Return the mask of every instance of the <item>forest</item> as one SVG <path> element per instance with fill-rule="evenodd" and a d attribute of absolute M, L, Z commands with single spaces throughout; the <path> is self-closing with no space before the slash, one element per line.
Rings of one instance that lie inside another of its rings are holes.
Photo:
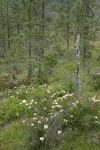
<path fill-rule="evenodd" d="M 100 150 L 100 0 L 0 0 L 0 150 Z"/>

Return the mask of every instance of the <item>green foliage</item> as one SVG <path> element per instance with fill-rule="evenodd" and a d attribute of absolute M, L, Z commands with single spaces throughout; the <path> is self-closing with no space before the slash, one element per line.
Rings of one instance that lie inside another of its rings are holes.
<path fill-rule="evenodd" d="M 93 76 L 92 74 L 91 84 L 92 86 L 95 91 L 100 90 L 100 74 L 94 74 Z"/>
<path fill-rule="evenodd" d="M 84 150 L 90 150 L 88 149 L 95 150 L 93 149 L 99 150 L 100 147 L 98 143 L 99 137 L 99 136 L 98 132 L 87 132 L 89 133 L 85 132 L 79 132 L 76 130 L 74 131 L 70 129 L 69 131 L 68 129 L 65 140 L 67 142 L 65 142 L 58 148 L 54 148 L 50 150 L 66 150 L 67 147 L 67 150 L 73 149 L 78 150 L 82 150 L 86 149 Z M 94 140 L 95 135 L 97 138 Z"/>
<path fill-rule="evenodd" d="M 22 117 L 22 116 L 26 117 L 24 116 L 30 116 L 32 112 L 30 108 L 29 110 L 29 106 L 25 105 L 27 104 L 21 103 L 21 101 L 19 99 L 15 98 L 11 98 L 9 99 L 8 99 L 6 103 L 4 103 L 0 104 L 0 125 L 3 125 L 14 120 L 18 120 L 17 119 Z"/>
<path fill-rule="evenodd" d="M 45 57 L 44 62 L 45 60 L 45 65 L 51 67 L 52 68 L 56 65 L 57 61 L 57 57 L 55 53 L 51 53 L 46 56 Z"/>
<path fill-rule="evenodd" d="M 100 114 L 99 105 L 100 102 L 94 98 L 87 99 L 85 96 L 80 99 L 77 99 L 75 94 L 69 94 L 68 92 L 68 88 L 67 86 L 63 84 L 59 84 L 55 83 L 50 85 L 46 84 L 42 85 L 37 85 L 23 86 L 6 91 L 3 94 L 5 95 L 6 101 L 1 102 L 0 105 L 0 123 L 1 127 L 0 131 L 2 128 L 6 128 L 6 130 L 1 132 L 2 136 L 1 142 L 2 144 L 1 145 L 3 148 L 5 150 L 7 146 L 12 147 L 13 150 L 18 142 L 17 147 L 23 149 L 37 149 L 39 150 L 44 149 L 48 149 L 60 147 L 65 142 L 65 138 L 70 144 L 70 140 L 74 138 L 75 134 L 77 138 L 80 133 L 87 132 L 98 131 L 100 127 L 99 122 L 100 124 L 100 117 L 99 119 Z M 11 145 L 7 144 L 9 143 L 9 136 L 11 140 Z M 19 138 L 22 138 L 21 143 L 19 143 Z M 24 92 L 25 94 L 26 99 L 23 99 Z M 17 135 L 16 133 L 19 127 L 19 130 Z M 96 139 L 97 144 L 98 143 L 98 139 Z M 28 142 L 23 142 L 26 141 Z M 16 139 L 16 143 L 15 142 Z"/>
<path fill-rule="evenodd" d="M 88 150 L 100 149 L 100 99 L 99 101 L 100 95 L 100 75 L 92 72 L 96 72 L 100 69 L 99 62 L 99 21 L 98 23 L 99 18 L 97 6 L 98 1 L 88 0 L 57 0 L 51 1 L 41 0 L 27 1 L 29 0 L 19 1 L 7 0 L 6 1 L 1 0 L 0 11 L 0 41 L 1 45 L 0 62 L 0 117 L 0 149 L 7 150 L 7 149 L 16 150 L 66 150 L 72 150 L 70 149 L 81 150 L 85 149 Z M 76 60 L 75 43 L 77 34 L 80 34 L 81 39 L 80 48 L 80 71 L 82 88 L 79 100 L 77 97 L 76 78 Z M 27 81 L 27 74 L 30 76 L 29 81 Z M 92 43 L 94 39 L 96 43 Z"/>
<path fill-rule="evenodd" d="M 70 126 L 73 128 L 74 127 L 84 131 L 87 130 L 85 131 L 89 131 L 98 127 L 97 126 L 95 123 L 95 119 L 94 117 L 98 114 L 99 116 L 99 108 L 98 104 L 95 104 L 89 101 L 86 101 L 86 103 L 83 103 L 83 104 L 79 102 L 78 106 L 76 108 L 72 110 L 71 111 L 73 117 L 71 118 L 69 122 L 70 122 L 69 125 Z M 82 100 L 84 101 L 83 98 Z"/>
<path fill-rule="evenodd" d="M 48 75 L 46 71 L 40 71 L 42 72 L 38 72 L 37 77 L 36 75 L 35 83 L 38 83 L 40 85 L 47 83 L 46 84 L 48 83 Z"/>
<path fill-rule="evenodd" d="M 28 128 L 27 126 L 20 122 L 13 122 L 9 127 L 8 123 L 5 128 L 1 129 L 0 130 L 0 138 L 1 136 L 0 141 L 2 144 L 1 146 L 0 144 L 0 148 L 2 148 L 4 150 L 10 149 L 12 150 L 16 149 L 17 150 L 22 149 L 20 150 L 25 150 L 29 149 L 30 145 L 28 139 L 27 141 L 28 134 L 27 134 L 29 129 Z"/>

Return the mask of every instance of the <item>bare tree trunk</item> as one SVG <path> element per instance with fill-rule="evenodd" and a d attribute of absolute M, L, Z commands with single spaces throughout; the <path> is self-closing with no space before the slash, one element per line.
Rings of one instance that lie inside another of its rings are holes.
<path fill-rule="evenodd" d="M 28 70 L 28 80 L 30 84 L 32 80 L 32 57 L 31 44 L 31 0 L 30 0 L 29 9 L 29 16 L 28 20 L 29 18 L 28 22 L 29 36 L 29 41 L 27 42 L 29 42 L 28 55 L 29 59 Z"/>
<path fill-rule="evenodd" d="M 13 73 L 13 77 L 15 80 L 18 73 L 18 65 L 17 64 L 18 60 L 16 59 L 19 59 L 15 56 L 17 56 L 16 53 L 18 48 L 19 50 L 21 46 L 20 43 L 20 36 L 19 38 L 20 33 L 20 25 L 19 21 L 20 13 L 19 6 L 20 4 L 18 0 L 15 0 L 16 4 L 15 7 L 16 5 L 16 15 L 15 19 L 16 25 L 17 35 L 16 35 L 18 38 L 16 41 L 16 45 L 14 42 L 14 60 Z M 17 48 L 17 49 L 16 50 L 16 48 Z"/>
<path fill-rule="evenodd" d="M 41 56 L 42 54 L 42 60 L 44 57 L 44 32 L 45 28 L 44 24 L 45 16 L 45 4 L 43 0 L 42 7 L 42 45 L 41 50 L 42 48 Z"/>
<path fill-rule="evenodd" d="M 19 18 L 19 14 L 20 14 L 19 10 L 19 6 L 20 4 L 18 0 L 16 0 L 17 4 L 17 17 L 16 20 L 17 18 L 16 22 L 18 37 L 20 33 L 20 29 Z"/>
<path fill-rule="evenodd" d="M 69 38 L 70 34 L 69 36 L 70 24 L 69 17 L 70 13 L 69 15 L 70 11 L 69 4 L 69 0 L 67 2 L 67 13 L 66 11 L 67 15 L 67 21 L 66 34 L 66 49 L 67 61 L 69 57 L 69 46 L 70 36 Z"/>
<path fill-rule="evenodd" d="M 67 61 L 69 57 L 69 23 L 67 23 L 67 27 L 66 36 L 66 49 Z"/>
<path fill-rule="evenodd" d="M 81 84 L 80 71 L 80 35 L 78 33 L 76 44 L 76 53 L 77 57 L 76 55 L 77 59 L 77 87 L 78 93 L 78 97 L 80 97 Z"/>
<path fill-rule="evenodd" d="M 40 42 L 41 42 L 40 45 L 42 45 L 38 48 L 40 49 L 38 55 L 38 62 L 39 60 L 38 65 L 38 75 L 39 81 L 41 81 L 41 77 L 42 67 L 42 62 L 44 58 L 44 37 L 45 23 L 45 4 L 43 0 L 41 8 L 42 12 L 41 17 L 42 21 L 40 26 L 39 29 L 41 33 L 40 34 L 40 39 L 41 37 Z"/>
<path fill-rule="evenodd" d="M 4 17 L 4 13 L 2 8 L 2 46 L 4 54 L 5 57 L 5 28 Z M 2 7 L 3 7 L 3 6 L 2 5 Z"/>
<path fill-rule="evenodd" d="M 7 71 L 8 77 L 9 80 L 10 78 L 10 68 L 11 70 L 10 66 L 9 55 L 8 56 L 9 52 L 10 48 L 11 50 L 10 36 L 10 22 L 9 18 L 10 20 L 9 13 L 10 13 L 9 10 L 9 4 L 7 0 L 6 2 L 6 6 L 7 4 L 6 9 L 7 13 L 6 11 L 7 15 L 6 13 L 7 17 L 7 45 L 6 58 L 7 59 L 6 64 Z"/>
<path fill-rule="evenodd" d="M 10 51 L 10 31 L 9 18 L 9 10 L 8 1 L 7 4 L 7 30 L 8 42 L 8 48 Z"/>

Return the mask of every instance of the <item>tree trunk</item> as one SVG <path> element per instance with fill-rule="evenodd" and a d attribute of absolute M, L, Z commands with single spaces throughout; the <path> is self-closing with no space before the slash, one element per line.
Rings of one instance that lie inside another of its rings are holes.
<path fill-rule="evenodd" d="M 5 57 L 5 28 L 4 17 L 3 8 L 2 10 L 2 47 L 4 54 Z M 3 7 L 3 6 L 2 5 L 2 7 Z"/>
<path fill-rule="evenodd" d="M 38 55 L 38 59 L 39 57 L 38 62 L 39 60 L 38 65 L 38 75 L 39 81 L 41 81 L 41 77 L 42 67 L 42 62 L 44 58 L 44 33 L 45 27 L 44 23 L 45 17 L 45 4 L 43 0 L 42 4 L 41 8 L 42 6 L 42 16 L 41 14 L 42 20 L 42 24 L 40 26 L 40 33 L 41 31 L 40 38 L 41 38 L 40 41 L 41 42 L 40 45 L 42 45 L 38 48 L 40 48 Z"/>
<path fill-rule="evenodd" d="M 76 44 L 76 53 L 77 57 L 76 55 L 77 59 L 77 87 L 78 93 L 78 97 L 80 97 L 81 84 L 80 71 L 80 35 L 78 33 Z"/>
<path fill-rule="evenodd" d="M 30 0 L 29 9 L 29 15 L 28 22 L 29 36 L 28 46 L 29 45 L 28 51 L 28 55 L 29 59 L 28 57 L 29 61 L 28 64 L 29 62 L 28 67 L 28 80 L 30 84 L 32 80 L 32 57 L 31 44 L 31 0 Z"/>
<path fill-rule="evenodd" d="M 8 47 L 9 51 L 11 46 L 10 45 L 10 31 L 9 18 L 9 11 L 8 2 L 7 4 L 7 32 L 8 40 L 7 38 L 8 42 Z"/>
<path fill-rule="evenodd" d="M 67 13 L 66 11 L 67 17 L 67 21 L 66 34 L 66 49 L 67 61 L 69 57 L 69 44 L 70 38 L 69 37 L 70 23 L 69 17 L 70 13 L 69 15 L 70 11 L 69 4 L 69 0 L 67 2 Z"/>
<path fill-rule="evenodd" d="M 10 13 L 9 10 L 9 5 L 8 1 L 6 1 L 7 5 L 6 7 L 7 15 L 6 13 L 7 17 L 7 45 L 6 58 L 7 59 L 6 64 L 7 71 L 8 77 L 9 80 L 10 78 L 10 67 L 9 54 L 9 50 L 11 49 L 10 36 L 10 26 L 9 13 Z"/>

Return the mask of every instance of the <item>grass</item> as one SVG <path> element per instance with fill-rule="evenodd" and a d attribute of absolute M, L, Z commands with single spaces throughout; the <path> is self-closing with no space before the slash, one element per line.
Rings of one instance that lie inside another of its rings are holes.
<path fill-rule="evenodd" d="M 84 133 L 79 133 L 72 138 L 74 139 L 71 138 L 67 138 L 65 143 L 59 148 L 51 149 L 54 150 L 72 150 L 70 149 L 79 150 L 99 150 L 100 149 L 100 145 L 97 143 L 99 143 L 98 139 L 99 141 L 98 137 L 95 138 L 96 133 L 92 132 L 88 133 L 86 133 L 82 132 Z M 70 137 L 70 135 L 68 136 Z"/>
<path fill-rule="evenodd" d="M 18 121 L 16 122 L 12 122 L 11 124 L 7 124 L 4 128 L 0 130 L 1 132 L 0 131 L 1 140 L 0 140 L 2 144 L 1 145 L 1 149 L 4 150 L 12 150 L 16 149 L 17 150 L 22 150 L 20 149 L 24 150 L 25 148 L 25 150 L 29 149 L 29 146 L 27 138 L 27 130 L 28 130 L 25 125 Z"/>

